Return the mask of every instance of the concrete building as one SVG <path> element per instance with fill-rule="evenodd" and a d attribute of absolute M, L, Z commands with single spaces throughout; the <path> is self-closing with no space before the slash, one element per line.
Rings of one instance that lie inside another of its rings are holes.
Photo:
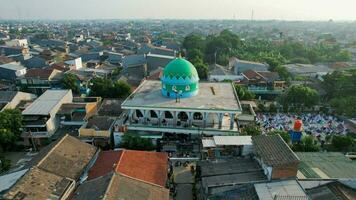
<path fill-rule="evenodd" d="M 127 124 L 129 130 L 160 133 L 164 132 L 173 133 L 198 134 L 202 133 L 216 135 L 233 134 L 237 134 L 237 128 L 235 119 L 238 114 L 241 114 L 241 106 L 233 84 L 229 83 L 199 83 L 199 78 L 195 67 L 190 63 L 182 58 L 177 58 L 169 63 L 164 69 L 161 81 L 147 80 L 142 83 L 122 104 L 122 109 L 126 110 L 128 119 Z"/>
<path fill-rule="evenodd" d="M 26 74 L 27 71 L 25 67 L 20 64 L 16 62 L 13 62 L 9 63 L 0 65 L 0 79 L 11 80 L 13 81 L 14 80 L 17 78 L 22 76 Z"/>
<path fill-rule="evenodd" d="M 15 40 L 6 41 L 5 44 L 6 46 L 13 47 L 19 47 L 28 48 L 28 43 L 27 39 L 13 39 Z"/>
<path fill-rule="evenodd" d="M 68 67 L 71 70 L 78 70 L 82 68 L 83 68 L 82 60 L 80 56 L 79 58 L 76 58 L 72 60 L 68 60 L 64 62 Z"/>
<path fill-rule="evenodd" d="M 0 112 L 6 109 L 14 109 L 19 105 L 21 101 L 31 101 L 35 99 L 36 97 L 36 95 L 28 93 L 17 91 L 0 91 Z"/>
<path fill-rule="evenodd" d="M 214 137 L 207 138 L 203 138 L 202 141 L 202 145 L 203 147 L 202 152 L 202 156 L 204 160 L 204 158 L 217 159 L 226 158 L 240 156 L 246 156 L 252 153 L 252 143 L 251 136 L 212 136 Z"/>
<path fill-rule="evenodd" d="M 25 145 L 30 145 L 30 140 L 38 144 L 41 144 L 42 141 L 51 137 L 59 127 L 59 119 L 56 114 L 64 103 L 71 103 L 73 100 L 73 98 L 71 90 L 48 90 L 38 98 L 22 112 L 24 120 L 24 131 L 22 135 L 25 141 Z"/>
<path fill-rule="evenodd" d="M 242 60 L 240 60 L 235 57 L 229 59 L 229 68 L 233 70 L 236 75 L 239 75 L 244 72 L 248 70 L 263 71 L 268 71 L 268 65 L 266 64 L 254 62 Z"/>

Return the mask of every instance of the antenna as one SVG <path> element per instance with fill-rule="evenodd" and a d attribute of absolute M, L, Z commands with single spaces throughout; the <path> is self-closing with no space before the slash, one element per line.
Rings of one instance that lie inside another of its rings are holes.
<path fill-rule="evenodd" d="M 251 17 L 251 21 L 255 20 L 254 19 L 254 10 L 252 8 Z"/>

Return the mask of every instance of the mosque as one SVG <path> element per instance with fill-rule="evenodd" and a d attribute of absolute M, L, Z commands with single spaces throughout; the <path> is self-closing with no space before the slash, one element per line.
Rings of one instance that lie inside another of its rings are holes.
<path fill-rule="evenodd" d="M 149 133 L 173 133 L 194 134 L 229 135 L 237 133 L 237 127 L 236 122 L 237 116 L 243 112 L 233 84 L 232 83 L 210 82 L 199 82 L 199 77 L 196 69 L 193 64 L 181 57 L 177 57 L 169 63 L 164 69 L 160 81 L 154 80 L 145 80 L 121 105 L 122 109 L 127 110 L 127 129 L 135 131 Z"/>

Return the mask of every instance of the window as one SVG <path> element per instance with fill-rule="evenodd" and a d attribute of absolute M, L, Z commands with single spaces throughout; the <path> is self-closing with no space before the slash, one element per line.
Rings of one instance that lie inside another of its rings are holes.
<path fill-rule="evenodd" d="M 174 84 L 172 87 L 173 92 L 174 91 L 178 90 L 177 89 L 177 88 Z"/>
<path fill-rule="evenodd" d="M 190 86 L 188 84 L 185 89 L 187 91 L 191 90 L 190 89 Z"/>

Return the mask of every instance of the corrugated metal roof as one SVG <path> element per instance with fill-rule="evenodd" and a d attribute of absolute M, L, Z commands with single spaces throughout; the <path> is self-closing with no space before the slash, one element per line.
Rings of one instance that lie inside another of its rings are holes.
<path fill-rule="evenodd" d="M 8 69 L 13 70 L 19 70 L 26 69 L 25 67 L 15 62 L 10 62 L 12 63 L 8 63 L 6 64 L 0 65 L 0 68 Z"/>
<path fill-rule="evenodd" d="M 48 115 L 51 111 L 60 101 L 66 94 L 70 92 L 70 90 L 48 90 L 44 93 L 29 106 L 21 113 L 24 115 Z"/>
<path fill-rule="evenodd" d="M 294 180 L 287 180 L 285 181 L 273 182 L 269 183 L 265 183 L 255 184 L 255 189 L 258 195 L 260 200 L 266 200 L 283 199 L 304 200 L 308 200 L 307 196 L 299 184 Z"/>
<path fill-rule="evenodd" d="M 214 136 L 214 141 L 217 146 L 226 145 L 252 145 L 252 141 L 251 136 Z"/>

